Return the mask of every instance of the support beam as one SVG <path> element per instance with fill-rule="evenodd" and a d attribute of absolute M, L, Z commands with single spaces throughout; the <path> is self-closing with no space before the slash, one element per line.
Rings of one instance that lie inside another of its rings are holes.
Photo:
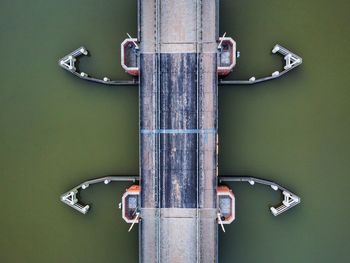
<path fill-rule="evenodd" d="M 64 203 L 80 212 L 80 213 L 85 214 L 89 211 L 90 207 L 91 206 L 87 205 L 80 204 L 77 196 L 80 190 L 83 190 L 87 188 L 91 185 L 99 183 L 109 184 L 111 182 L 134 182 L 139 180 L 139 176 L 106 176 L 104 177 L 98 178 L 86 181 L 78 185 L 67 192 L 61 195 L 60 199 Z"/>
<path fill-rule="evenodd" d="M 76 65 L 78 61 L 81 56 L 87 56 L 88 54 L 88 50 L 84 47 L 83 46 L 79 48 L 70 53 L 59 60 L 58 63 L 61 67 L 74 75 L 82 79 L 93 82 L 107 85 L 126 86 L 136 86 L 139 84 L 137 79 L 129 80 L 112 80 L 107 77 L 102 78 L 104 79 L 99 79 L 89 76 L 87 73 L 78 71 Z"/>
<path fill-rule="evenodd" d="M 269 186 L 274 190 L 277 191 L 277 190 L 281 191 L 284 197 L 284 198 L 281 203 L 278 207 L 270 207 L 271 212 L 275 216 L 279 215 L 300 203 L 301 201 L 300 197 L 288 190 L 282 186 L 272 181 L 267 180 L 249 176 L 220 176 L 219 178 L 219 182 L 247 182 L 251 185 L 255 185 L 255 183 L 261 184 Z"/>
<path fill-rule="evenodd" d="M 251 77 L 247 80 L 219 80 L 219 85 L 250 85 L 276 79 L 280 77 L 288 72 L 293 69 L 302 64 L 302 58 L 285 48 L 280 45 L 276 44 L 272 50 L 273 55 L 274 54 L 278 53 L 284 56 L 285 64 L 282 71 L 275 71 L 269 76 L 258 78 L 254 76 Z"/>

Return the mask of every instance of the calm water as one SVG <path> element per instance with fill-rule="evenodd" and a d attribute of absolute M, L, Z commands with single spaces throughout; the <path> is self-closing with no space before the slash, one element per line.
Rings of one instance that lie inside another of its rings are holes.
<path fill-rule="evenodd" d="M 106 75 L 118 79 L 128 78 L 120 67 L 120 44 L 127 32 L 136 35 L 136 1 L 96 0 L 57 1 L 49 0 L 1 0 L 0 5 L 0 44 L 1 52 L 0 73 L 0 187 L 1 210 L 0 223 L 0 263 L 77 262 L 137 262 L 138 243 L 137 230 L 127 234 L 128 225 L 123 223 L 117 205 L 126 185 L 97 186 L 87 190 L 82 197 L 85 202 L 94 204 L 91 214 L 83 216 L 59 202 L 59 195 L 83 180 L 108 174 L 133 175 L 138 173 L 138 91 L 135 87 L 110 88 L 88 83 L 72 77 L 57 66 L 57 59 L 83 44 L 91 51 L 92 57 L 82 60 L 82 69 L 102 77 Z M 247 78 L 272 72 L 280 66 L 280 58 L 269 54 L 275 42 L 284 45 L 303 57 L 304 65 L 282 79 L 253 87 L 221 87 L 219 95 L 220 107 L 220 174 L 248 174 L 276 180 L 302 196 L 302 205 L 275 219 L 268 211 L 268 206 L 278 203 L 279 195 L 261 186 L 232 185 L 236 195 L 237 221 L 227 228 L 227 234 L 220 234 L 220 262 L 260 263 L 267 262 L 343 262 L 348 261 L 350 200 L 347 188 L 350 182 L 349 61 L 350 55 L 349 2 L 344 0 L 293 1 L 267 0 L 263 1 L 223 0 L 221 4 L 221 30 L 236 39 L 242 56 L 231 78 Z"/>

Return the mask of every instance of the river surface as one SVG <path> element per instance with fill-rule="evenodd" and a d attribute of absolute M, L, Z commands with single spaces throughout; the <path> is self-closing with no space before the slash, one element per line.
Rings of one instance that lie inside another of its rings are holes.
<path fill-rule="evenodd" d="M 138 262 L 138 234 L 136 228 L 129 234 L 117 206 L 127 184 L 98 185 L 83 192 L 82 201 L 93 204 L 90 214 L 83 216 L 58 201 L 60 194 L 84 180 L 110 174 L 121 175 L 138 175 L 138 87 L 107 87 L 79 80 L 58 67 L 57 60 L 81 45 L 87 46 L 92 56 L 81 60 L 81 69 L 100 77 L 108 76 L 114 79 L 129 79 L 120 66 L 120 44 L 128 32 L 135 37 L 137 29 L 136 1 L 116 0 L 32 0 L 1 0 L 0 5 L 0 190 L 0 263 L 39 263 Z M 275 219 L 267 208 L 278 203 L 280 196 L 267 187 L 231 184 L 236 196 L 236 221 L 220 234 L 219 254 L 220 262 L 254 263 L 258 262 L 311 263 L 348 262 L 350 233 L 349 229 L 350 139 L 350 110 L 349 61 L 350 57 L 349 0 L 310 0 L 306 1 L 270 0 L 225 0 L 221 2 L 220 32 L 235 38 L 241 56 L 231 77 L 236 79 L 267 75 L 281 68 L 281 57 L 269 53 L 275 43 L 281 44 L 303 57 L 303 65 L 278 80 L 254 86 L 219 87 L 220 175 L 246 174 L 275 180 L 301 196 L 302 204 Z"/>

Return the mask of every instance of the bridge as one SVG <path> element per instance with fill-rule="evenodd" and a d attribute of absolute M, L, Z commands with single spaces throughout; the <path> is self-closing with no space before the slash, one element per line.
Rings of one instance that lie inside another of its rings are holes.
<path fill-rule="evenodd" d="M 86 47 L 80 47 L 59 60 L 59 66 L 83 80 L 109 85 L 139 85 L 140 123 L 140 177 L 104 177 L 84 182 L 61 196 L 62 201 L 83 214 L 87 213 L 91 206 L 78 203 L 78 192 L 96 183 L 108 183 L 114 181 L 129 181 L 134 183 L 123 196 L 121 206 L 124 220 L 132 226 L 139 222 L 140 262 L 218 262 L 218 224 L 224 230 L 224 225 L 234 222 L 235 216 L 235 197 L 233 191 L 221 183 L 228 182 L 247 182 L 253 185 L 257 183 L 269 186 L 274 190 L 280 190 L 283 198 L 280 206 L 270 208 L 273 215 L 277 216 L 300 203 L 300 197 L 274 182 L 253 177 L 218 177 L 218 85 L 251 85 L 279 78 L 302 63 L 302 58 L 280 45 L 275 45 L 271 53 L 283 55 L 284 63 L 282 69 L 273 72 L 264 77 L 251 76 L 244 80 L 223 80 L 235 67 L 238 56 L 236 49 L 236 43 L 231 37 L 219 36 L 219 0 L 138 0 L 138 36 L 133 38 L 129 35 L 121 44 L 121 64 L 125 71 L 132 76 L 133 80 L 112 80 L 107 76 L 99 79 L 77 69 L 77 59 L 88 54 Z"/>

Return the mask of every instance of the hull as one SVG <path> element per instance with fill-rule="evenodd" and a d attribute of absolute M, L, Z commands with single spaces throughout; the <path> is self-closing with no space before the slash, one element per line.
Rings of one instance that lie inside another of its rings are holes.
<path fill-rule="evenodd" d="M 217 154 L 216 150 L 217 134 L 217 41 L 218 25 L 217 21 L 218 1 L 159 0 L 155 1 L 145 0 L 139 2 L 140 36 L 140 147 L 141 203 L 140 246 L 140 262 L 217 262 L 217 204 L 216 197 L 217 175 Z"/>

